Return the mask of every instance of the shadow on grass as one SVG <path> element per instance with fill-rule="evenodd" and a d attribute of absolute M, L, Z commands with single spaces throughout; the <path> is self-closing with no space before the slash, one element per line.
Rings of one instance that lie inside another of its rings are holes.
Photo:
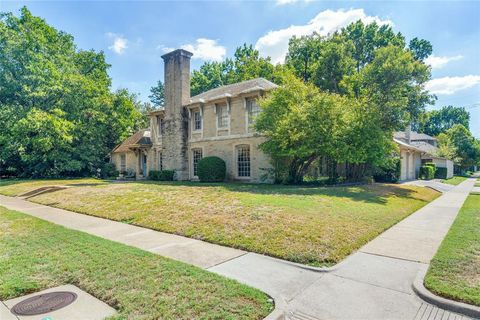
<path fill-rule="evenodd" d="M 342 198 L 346 198 L 355 201 L 371 203 L 386 204 L 389 198 L 393 196 L 409 199 L 419 199 L 414 195 L 418 192 L 414 190 L 392 184 L 381 184 L 377 183 L 369 185 L 341 186 L 310 186 L 288 185 L 257 184 L 237 182 L 206 183 L 198 182 L 168 182 L 146 181 L 135 181 L 139 184 L 189 187 L 196 188 L 200 187 L 213 188 L 218 188 L 233 192 L 249 193 L 253 195 L 274 195 L 297 196 L 324 196 Z"/>
<path fill-rule="evenodd" d="M 345 186 L 313 186 L 291 185 L 260 184 L 237 182 L 205 183 L 200 182 L 184 181 L 154 181 L 146 180 L 121 182 L 117 181 L 98 180 L 98 182 L 59 184 L 71 187 L 93 187 L 102 185 L 128 183 L 148 185 L 164 186 L 198 188 L 217 188 L 232 192 L 248 193 L 254 195 L 273 195 L 296 196 L 324 196 L 342 198 L 360 202 L 386 204 L 389 198 L 394 196 L 402 198 L 419 199 L 415 196 L 416 191 L 393 184 L 380 184 Z M 52 181 L 55 179 L 43 179 L 41 180 L 0 180 L 0 187 L 23 183 L 42 181 Z"/>

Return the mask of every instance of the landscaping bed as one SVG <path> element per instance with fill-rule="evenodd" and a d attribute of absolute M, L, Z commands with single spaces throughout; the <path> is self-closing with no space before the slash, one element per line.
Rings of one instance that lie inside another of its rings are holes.
<path fill-rule="evenodd" d="M 115 220 L 237 248 L 316 266 L 327 266 L 337 263 L 385 230 L 437 197 L 439 193 L 429 188 L 403 185 L 381 184 L 341 187 L 311 187 L 226 183 L 209 184 L 186 182 L 153 182 L 145 181 L 132 183 L 105 183 L 97 185 L 74 187 L 33 197 L 30 201 Z M 12 185 L 0 187 L 0 193 L 11 193 Z"/>
<path fill-rule="evenodd" d="M 435 256 L 431 262 L 428 272 L 425 278 L 425 287 L 436 294 L 441 296 L 475 305 L 480 306 L 480 194 L 469 196 L 464 204 L 457 217 Z"/>
<path fill-rule="evenodd" d="M 64 284 L 73 284 L 117 309 L 118 313 L 114 318 L 121 319 L 262 319 L 273 310 L 273 304 L 267 295 L 257 290 L 193 266 L 166 258 L 141 250 L 84 233 L 68 229 L 27 215 L 0 207 L 0 300 L 5 300 Z"/>

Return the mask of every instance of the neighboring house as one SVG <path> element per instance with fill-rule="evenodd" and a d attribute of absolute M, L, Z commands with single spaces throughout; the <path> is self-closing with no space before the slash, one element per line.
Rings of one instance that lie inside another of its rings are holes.
<path fill-rule="evenodd" d="M 112 151 L 111 160 L 120 172 L 135 171 L 137 179 L 145 178 L 150 170 L 175 170 L 176 180 L 197 180 L 197 164 L 200 159 L 207 156 L 218 156 L 226 162 L 228 180 L 260 182 L 270 165 L 269 158 L 258 147 L 264 138 L 255 133 L 251 126 L 255 117 L 261 111 L 256 101 L 263 93 L 277 87 L 271 82 L 261 78 L 246 81 L 213 89 L 190 98 L 190 59 L 193 53 L 179 49 L 162 56 L 165 64 L 165 108 L 150 113 L 150 128 L 135 133 Z"/>
<path fill-rule="evenodd" d="M 437 156 L 438 152 L 438 143 L 436 138 L 425 134 L 415 132 L 408 129 L 404 132 L 396 132 L 394 135 L 394 141 L 398 144 L 400 151 L 400 156 L 401 160 L 400 165 L 400 181 L 416 179 L 418 178 L 421 165 L 427 162 L 431 162 L 435 163 L 436 167 L 443 167 L 447 168 L 447 178 L 453 177 L 453 161 L 443 157 Z"/>

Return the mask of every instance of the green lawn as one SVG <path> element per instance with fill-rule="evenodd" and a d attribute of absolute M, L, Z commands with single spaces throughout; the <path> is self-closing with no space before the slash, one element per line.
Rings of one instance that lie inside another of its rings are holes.
<path fill-rule="evenodd" d="M 335 264 L 385 230 L 437 197 L 439 193 L 429 188 L 388 184 L 378 184 L 349 187 L 307 187 L 229 183 L 213 184 L 191 183 L 162 183 L 145 181 L 132 183 L 104 183 L 96 185 L 84 185 L 37 196 L 29 199 L 35 202 L 142 226 L 250 251 L 317 266 Z M 38 186 L 30 185 L 32 181 L 0 186 L 0 193 L 12 194 L 12 189 L 27 191 Z"/>
<path fill-rule="evenodd" d="M 480 195 L 470 195 L 464 204 L 455 221 L 432 261 L 425 279 L 425 286 L 433 292 L 444 297 L 453 299 L 480 306 Z"/>
<path fill-rule="evenodd" d="M 466 180 L 467 178 L 468 177 L 458 176 L 454 176 L 453 178 L 441 180 L 442 183 L 453 185 L 457 185 Z"/>
<path fill-rule="evenodd" d="M 0 207 L 0 301 L 64 284 L 74 284 L 117 309 L 118 313 L 116 319 L 261 319 L 265 317 L 273 308 L 268 296 L 257 290 L 196 267 L 155 255 L 148 252 L 69 229 L 17 212 Z"/>
<path fill-rule="evenodd" d="M 107 183 L 107 181 L 100 180 L 92 178 L 85 178 L 83 179 L 44 179 L 30 180 L 10 179 L 0 180 L 0 184 L 1 194 L 9 196 L 17 196 L 41 187 L 62 185 L 73 186 L 78 186 L 92 184 L 96 184 Z"/>

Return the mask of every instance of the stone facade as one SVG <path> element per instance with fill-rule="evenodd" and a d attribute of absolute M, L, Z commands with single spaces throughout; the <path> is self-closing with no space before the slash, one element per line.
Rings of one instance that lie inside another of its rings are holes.
<path fill-rule="evenodd" d="M 144 178 L 144 172 L 148 173 L 151 170 L 175 170 L 177 180 L 197 180 L 195 169 L 198 159 L 208 156 L 218 156 L 226 162 L 228 180 L 255 182 L 268 182 L 265 177 L 270 164 L 269 158 L 258 147 L 265 139 L 252 129 L 252 122 L 260 110 L 255 101 L 267 91 L 277 87 L 273 83 L 260 78 L 214 89 L 190 98 L 190 59 L 192 54 L 180 48 L 163 56 L 165 66 L 165 108 L 150 112 L 149 140 L 138 141 L 140 134 L 134 139 L 131 137 L 112 151 L 112 161 L 120 171 L 121 154 L 126 154 L 128 166 L 136 169 L 137 178 Z"/>

